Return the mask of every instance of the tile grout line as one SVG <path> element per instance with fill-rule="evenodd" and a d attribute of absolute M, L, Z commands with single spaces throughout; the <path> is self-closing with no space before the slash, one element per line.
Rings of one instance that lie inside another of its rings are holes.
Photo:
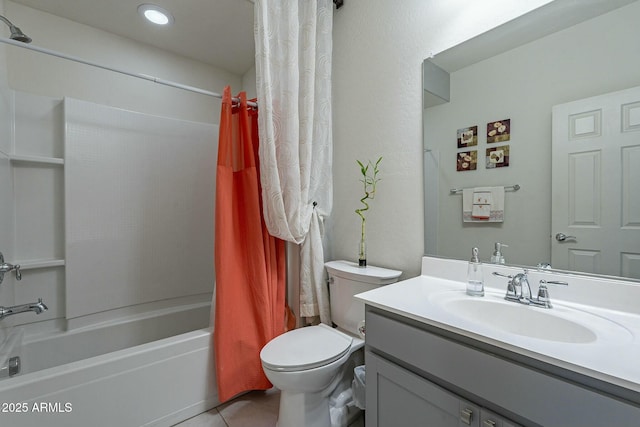
<path fill-rule="evenodd" d="M 217 413 L 220 417 L 224 423 L 226 427 L 230 427 L 223 415 L 218 408 L 215 408 L 215 409 Z"/>

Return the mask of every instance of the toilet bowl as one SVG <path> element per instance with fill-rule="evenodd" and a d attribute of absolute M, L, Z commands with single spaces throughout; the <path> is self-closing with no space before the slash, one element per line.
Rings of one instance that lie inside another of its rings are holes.
<path fill-rule="evenodd" d="M 396 281 L 402 272 L 372 266 L 362 267 L 347 261 L 332 261 L 325 264 L 329 276 L 332 319 L 337 326 L 333 328 L 323 324 L 292 330 L 273 339 L 263 348 L 260 355 L 264 372 L 273 385 L 281 391 L 278 421 L 278 427 L 345 427 L 361 412 L 353 403 L 351 388 L 354 367 L 364 363 L 363 347 L 364 341 L 357 328 L 364 320 L 364 305 L 353 297 L 357 294 Z"/>
<path fill-rule="evenodd" d="M 343 333 L 328 326 L 322 324 L 294 330 L 275 338 L 260 352 L 264 372 L 268 379 L 281 391 L 278 427 L 296 426 L 315 427 L 332 427 L 329 396 L 336 388 L 347 361 L 355 351 L 363 347 L 365 341 Z"/>

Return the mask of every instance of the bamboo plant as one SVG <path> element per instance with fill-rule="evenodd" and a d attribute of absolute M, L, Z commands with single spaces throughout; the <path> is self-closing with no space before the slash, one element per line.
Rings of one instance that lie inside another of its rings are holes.
<path fill-rule="evenodd" d="M 356 161 L 359 166 L 362 177 L 361 181 L 363 184 L 364 196 L 359 200 L 364 206 L 354 211 L 361 219 L 361 236 L 359 248 L 359 266 L 366 267 L 366 219 L 364 213 L 370 209 L 368 201 L 374 199 L 376 191 L 376 186 L 380 179 L 378 178 L 379 170 L 379 165 L 382 160 L 382 156 L 373 164 L 370 160 L 365 164 L 357 159 Z"/>

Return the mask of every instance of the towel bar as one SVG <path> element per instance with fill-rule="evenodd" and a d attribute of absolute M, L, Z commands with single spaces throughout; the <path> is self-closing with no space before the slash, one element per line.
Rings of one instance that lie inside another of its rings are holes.
<path fill-rule="evenodd" d="M 506 190 L 510 189 L 514 191 L 518 191 L 521 188 L 520 185 L 516 184 L 514 185 L 508 186 L 504 186 L 505 191 Z M 455 189 L 450 189 L 450 194 L 453 194 L 460 193 L 465 189 L 460 188 L 460 189 L 453 188 Z"/>

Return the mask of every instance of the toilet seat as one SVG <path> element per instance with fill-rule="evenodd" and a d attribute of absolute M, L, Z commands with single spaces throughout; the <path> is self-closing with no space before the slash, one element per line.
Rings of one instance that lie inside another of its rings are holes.
<path fill-rule="evenodd" d="M 353 338 L 326 325 L 321 325 L 306 327 L 290 331 L 277 337 L 264 346 L 260 354 L 263 366 L 268 369 L 278 371 L 299 371 L 313 369 L 330 363 L 342 357 L 349 352 Z"/>

